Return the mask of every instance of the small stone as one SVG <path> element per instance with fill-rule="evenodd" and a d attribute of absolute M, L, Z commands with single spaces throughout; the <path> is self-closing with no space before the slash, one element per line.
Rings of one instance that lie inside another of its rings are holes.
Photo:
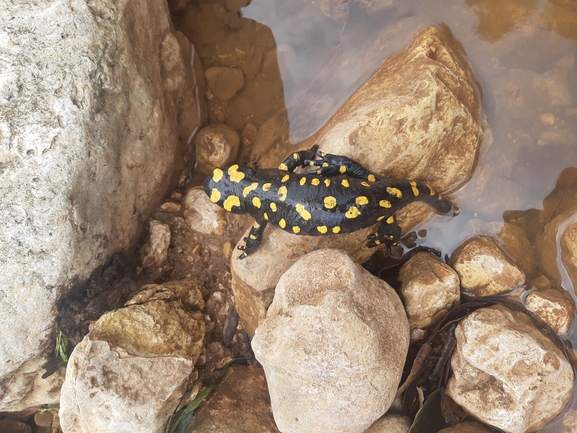
<path fill-rule="evenodd" d="M 186 193 L 184 199 L 184 208 L 186 209 L 184 213 L 185 220 L 191 229 L 200 233 L 216 235 L 222 235 L 226 227 L 226 211 L 212 203 L 201 187 L 192 187 Z"/>
<path fill-rule="evenodd" d="M 196 156 L 198 165 L 198 169 L 204 173 L 210 173 L 216 167 L 223 167 L 231 164 L 236 158 L 239 148 L 240 140 L 236 131 L 232 128 L 226 125 L 220 125 L 203 127 L 199 132 L 195 140 L 196 146 Z"/>
<path fill-rule="evenodd" d="M 412 424 L 411 419 L 405 416 L 398 414 L 386 414 L 374 422 L 364 433 L 408 433 Z"/>
<path fill-rule="evenodd" d="M 241 135 L 241 138 L 243 145 L 247 146 L 248 145 L 253 144 L 256 138 L 257 133 L 257 129 L 255 125 L 251 123 L 250 123 L 245 126 Z"/>
<path fill-rule="evenodd" d="M 21 421 L 17 419 L 11 418 L 5 419 L 0 419 L 0 431 L 4 432 L 15 433 L 31 433 L 32 429 L 28 425 Z"/>
<path fill-rule="evenodd" d="M 544 113 L 539 116 L 539 117 L 542 123 L 547 126 L 555 124 L 555 117 L 553 113 Z"/>
<path fill-rule="evenodd" d="M 572 325 L 575 314 L 575 305 L 571 298 L 564 296 L 560 291 L 553 289 L 542 291 L 533 291 L 526 297 L 524 303 L 527 309 L 535 313 L 555 331 L 558 335 L 563 335 L 568 333 Z"/>
<path fill-rule="evenodd" d="M 255 356 L 264 368 L 270 394 L 273 413 L 279 430 L 286 432 L 323 432 L 358 433 L 366 429 L 392 405 L 401 376 L 409 342 L 409 327 L 401 301 L 393 289 L 383 281 L 371 275 L 341 250 L 325 249 L 312 252 L 299 260 L 281 277 L 265 320 L 256 331 L 252 344 Z"/>
<path fill-rule="evenodd" d="M 509 292 L 521 286 L 525 280 L 525 274 L 496 244 L 493 240 L 487 237 L 482 236 L 467 240 L 454 252 L 450 262 L 460 278 L 462 287 L 478 297 L 491 296 Z"/>
<path fill-rule="evenodd" d="M 221 101 L 226 101 L 232 98 L 244 85 L 244 76 L 241 70 L 235 68 L 225 67 L 213 67 L 205 70 L 205 78 L 213 94 Z"/>
<path fill-rule="evenodd" d="M 181 205 L 177 203 L 173 202 L 166 202 L 161 205 L 160 209 L 164 212 L 175 213 L 180 211 L 181 207 Z"/>
<path fill-rule="evenodd" d="M 425 328 L 431 325 L 434 317 L 442 310 L 449 310 L 454 302 L 458 301 L 460 297 L 460 286 L 458 274 L 449 266 L 443 263 L 431 254 L 424 252 L 419 252 L 404 264 L 400 271 L 399 278 L 402 283 L 401 290 L 411 329 L 420 328 Z"/>
<path fill-rule="evenodd" d="M 168 256 L 168 249 L 170 242 L 171 235 L 170 228 L 168 225 L 155 220 L 150 220 L 149 236 L 149 240 L 143 247 L 141 251 L 142 263 L 143 268 L 148 268 L 154 266 L 161 266 L 166 260 Z"/>
<path fill-rule="evenodd" d="M 36 412 L 34 416 L 34 420 L 35 424 L 39 427 L 51 427 L 53 422 L 54 417 L 52 412 L 50 411 L 46 411 L 44 412 Z"/>
<path fill-rule="evenodd" d="M 571 397 L 574 377 L 573 369 L 560 348 L 539 330 L 525 314 L 498 305 L 477 310 L 461 321 L 455 331 L 457 346 L 451 361 L 453 372 L 447 386 L 447 394 L 466 411 L 481 421 L 510 433 L 524 433 L 528 431 L 537 431 L 561 412 Z"/>

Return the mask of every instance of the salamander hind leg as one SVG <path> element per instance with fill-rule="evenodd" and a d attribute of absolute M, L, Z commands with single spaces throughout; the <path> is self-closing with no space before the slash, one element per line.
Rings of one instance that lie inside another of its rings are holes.
<path fill-rule="evenodd" d="M 375 182 L 378 177 L 356 161 L 348 157 L 329 154 L 318 152 L 319 159 L 312 159 L 305 161 L 306 165 L 319 167 L 316 172 L 319 175 L 325 176 L 346 175 L 355 178 L 366 180 L 370 182 Z"/>
<path fill-rule="evenodd" d="M 319 146 L 314 144 L 309 150 L 294 152 L 279 165 L 279 169 L 288 171 L 292 172 L 298 167 L 303 167 L 308 164 L 306 161 L 316 158 L 317 151 Z"/>
<path fill-rule="evenodd" d="M 399 257 L 402 252 L 402 248 L 399 243 L 401 233 L 401 229 L 392 215 L 382 220 L 377 233 L 367 236 L 368 242 L 366 247 L 372 248 L 382 244 L 385 244 L 387 255 L 395 257 Z"/>
<path fill-rule="evenodd" d="M 245 245 L 240 245 L 236 248 L 243 251 L 238 257 L 238 259 L 243 259 L 257 250 L 260 245 L 262 241 L 263 235 L 264 230 L 267 224 L 266 219 L 261 221 L 255 221 L 250 229 L 248 237 L 244 237 Z"/>

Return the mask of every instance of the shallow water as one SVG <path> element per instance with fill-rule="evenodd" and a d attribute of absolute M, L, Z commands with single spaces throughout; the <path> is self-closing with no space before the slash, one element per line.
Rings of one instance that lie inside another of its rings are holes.
<path fill-rule="evenodd" d="M 477 234 L 498 235 L 506 219 L 527 215 L 529 232 L 538 222 L 532 213 L 520 214 L 519 210 L 544 209 L 543 200 L 554 190 L 558 177 L 564 169 L 577 166 L 577 1 L 570 0 L 346 0 L 255 0 L 242 10 L 242 16 L 263 24 L 271 30 L 277 47 L 276 60 L 282 81 L 282 103 L 286 108 L 290 141 L 295 144 L 315 132 L 388 56 L 405 49 L 417 32 L 427 25 L 446 25 L 463 47 L 476 76 L 486 123 L 485 139 L 481 146 L 476 169 L 468 184 L 451 195 L 462 210 L 458 218 L 433 216 L 415 230 L 426 228 L 427 236 L 418 240 L 420 244 L 436 248 L 449 255 L 464 240 Z M 563 417 L 559 417 L 542 432 L 572 431 L 563 422 Z M 571 281 L 565 277 L 562 287 L 574 294 Z M 575 325 L 569 338 L 577 348 L 577 330 Z M 243 122 L 232 119 L 231 126 L 242 129 Z M 566 177 L 577 179 L 576 174 L 565 170 Z M 577 409 L 575 395 L 570 410 Z"/>

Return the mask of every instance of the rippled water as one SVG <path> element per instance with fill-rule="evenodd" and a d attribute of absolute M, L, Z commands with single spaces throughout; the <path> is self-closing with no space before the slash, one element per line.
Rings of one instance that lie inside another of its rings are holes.
<path fill-rule="evenodd" d="M 388 56 L 405 49 L 416 33 L 427 25 L 445 25 L 462 44 L 476 76 L 487 128 L 474 175 L 466 185 L 452 195 L 461 208 L 461 216 L 451 219 L 433 216 L 419 228 L 427 228 L 427 236 L 419 242 L 449 254 L 464 240 L 476 234 L 497 235 L 506 220 L 524 218 L 527 232 L 538 230 L 538 218 L 530 209 L 544 210 L 543 200 L 554 191 L 559 174 L 564 170 L 564 185 L 577 185 L 577 171 L 565 170 L 577 166 L 577 1 L 572 0 L 315 0 L 254 0 L 240 12 L 271 30 L 277 48 L 275 60 L 265 55 L 263 68 L 271 61 L 278 64 L 282 86 L 280 105 L 285 105 L 289 140 L 295 144 L 315 132 Z M 548 432 L 568 431 L 559 418 L 541 431 Z M 240 130 L 244 128 L 243 120 L 234 118 L 228 123 Z M 269 113 L 255 113 L 255 123 L 262 123 Z M 564 278 L 563 287 L 575 296 L 570 280 Z M 569 338 L 577 348 L 577 331 L 574 326 Z M 572 192 L 568 199 L 572 206 L 577 203 Z M 558 188 L 553 194 L 560 194 L 562 189 Z M 577 408 L 574 397 L 571 407 Z"/>

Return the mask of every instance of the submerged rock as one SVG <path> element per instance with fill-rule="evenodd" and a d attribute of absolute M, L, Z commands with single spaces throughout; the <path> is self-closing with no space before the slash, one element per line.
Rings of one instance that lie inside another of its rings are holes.
<path fill-rule="evenodd" d="M 237 132 L 227 125 L 221 124 L 220 125 L 206 126 L 200 130 L 195 140 L 196 146 L 197 169 L 205 173 L 210 173 L 216 167 L 230 166 L 235 159 L 239 149 L 240 139 Z"/>
<path fill-rule="evenodd" d="M 187 381 L 201 352 L 204 340 L 205 326 L 202 310 L 204 306 L 199 284 L 194 280 L 185 280 L 156 285 L 147 285 L 121 309 L 103 315 L 94 325 L 93 329 L 74 350 L 70 358 L 62 391 L 59 414 L 62 427 L 66 433 L 132 432 L 157 433 L 176 407 L 186 387 Z"/>
<path fill-rule="evenodd" d="M 574 375 L 572 368 L 562 351 L 544 334 L 534 324 L 524 313 L 512 311 L 500 305 L 477 310 L 459 323 L 455 332 L 457 346 L 451 361 L 453 372 L 447 386 L 447 394 L 466 411 L 481 421 L 510 433 L 521 433 L 538 430 L 561 412 L 571 397 Z"/>
<path fill-rule="evenodd" d="M 341 250 L 322 249 L 307 255 L 294 264 L 281 278 L 265 320 L 256 331 L 252 344 L 257 359 L 264 367 L 270 394 L 273 412 L 279 430 L 286 432 L 363 432 L 391 406 L 400 379 L 409 343 L 409 328 L 402 304 L 394 290 L 383 281 L 371 275 Z"/>
<path fill-rule="evenodd" d="M 320 131 L 298 145 L 298 149 L 306 149 L 319 142 L 322 150 L 328 153 L 352 157 L 371 170 L 392 177 L 411 178 L 426 181 L 439 190 L 445 190 L 467 179 L 472 172 L 478 147 L 484 135 L 479 119 L 479 106 L 474 87 L 469 80 L 470 68 L 447 33 L 431 27 L 418 34 L 405 51 L 386 60 L 374 75 L 352 96 Z M 296 236 L 268 226 L 260 249 L 243 261 L 233 259 L 233 286 L 241 319 L 250 334 L 262 319 L 280 275 L 303 255 L 320 248 L 337 248 L 346 250 L 356 260 L 363 263 L 376 251 L 366 248 L 366 236 L 375 232 L 374 226 L 351 234 L 316 237 Z M 426 218 L 431 210 L 424 203 L 414 203 L 397 212 L 396 218 L 404 231 Z M 256 162 L 259 167 L 278 167 L 277 155 L 286 153 L 279 144 L 275 149 L 265 152 Z M 270 257 L 274 257 L 275 266 L 269 266 Z M 264 131 L 278 131 L 276 125 Z"/>
<path fill-rule="evenodd" d="M 50 342 L 60 299 L 88 279 L 94 270 L 108 261 L 112 255 L 135 245 L 142 226 L 161 199 L 176 183 L 187 140 L 200 122 L 190 55 L 192 48 L 186 39 L 173 30 L 166 2 L 75 2 L 66 0 L 35 3 L 3 3 L 0 14 L 3 65 L 0 69 L 0 157 L 2 163 L 0 217 L 3 240 L 0 244 L 0 330 L 0 381 L 6 385 L 0 397 L 0 411 L 14 411 L 38 404 L 57 403 L 53 384 L 40 381 L 32 374 L 21 375 L 18 371 L 31 359 L 43 356 L 54 347 Z"/>
<path fill-rule="evenodd" d="M 466 240 L 453 254 L 451 260 L 452 266 L 459 275 L 462 287 L 478 297 L 491 296 L 509 292 L 521 286 L 525 280 L 525 276 L 523 272 L 491 238 L 482 236 Z"/>
<path fill-rule="evenodd" d="M 458 301 L 460 297 L 460 284 L 458 275 L 451 267 L 442 262 L 434 256 L 425 252 L 420 252 L 407 261 L 400 270 L 399 279 L 402 283 L 401 288 L 401 293 L 407 313 L 411 329 L 418 328 L 425 328 L 432 324 L 438 313 L 449 310 L 454 302 Z"/>

